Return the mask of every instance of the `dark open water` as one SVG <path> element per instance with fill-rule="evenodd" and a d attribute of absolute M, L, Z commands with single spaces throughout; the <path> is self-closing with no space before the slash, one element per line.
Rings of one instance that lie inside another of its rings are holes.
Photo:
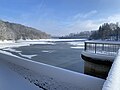
<path fill-rule="evenodd" d="M 80 56 L 80 55 L 83 50 L 84 49 L 76 49 L 70 48 L 70 47 L 74 46 L 64 42 L 54 42 L 57 44 L 51 45 L 46 44 L 44 45 L 35 45 L 27 46 L 16 48 L 15 49 L 19 51 L 22 51 L 22 54 L 28 55 L 32 55 L 36 54 L 37 56 L 31 58 L 31 60 L 47 64 L 59 67 L 70 70 L 78 72 L 83 73 L 83 69 L 84 69 L 83 65 L 84 63 Z"/>

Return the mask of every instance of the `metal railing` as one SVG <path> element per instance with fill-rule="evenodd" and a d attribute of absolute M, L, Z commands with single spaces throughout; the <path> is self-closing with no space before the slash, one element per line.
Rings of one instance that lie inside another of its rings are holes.
<path fill-rule="evenodd" d="M 85 42 L 85 46 L 84 50 L 90 52 L 94 53 L 98 54 L 96 53 L 101 54 L 106 54 L 111 56 L 112 55 L 116 55 L 118 50 L 119 50 L 120 46 L 120 42 L 115 42 L 101 41 L 87 41 Z"/>

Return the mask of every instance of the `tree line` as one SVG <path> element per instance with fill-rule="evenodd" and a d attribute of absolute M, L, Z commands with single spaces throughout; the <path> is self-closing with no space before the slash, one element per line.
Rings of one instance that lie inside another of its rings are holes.
<path fill-rule="evenodd" d="M 74 33 L 69 33 L 71 34 L 64 36 L 58 38 L 62 39 L 76 39 L 89 38 L 91 34 L 91 31 L 82 31 L 84 32 Z"/>
<path fill-rule="evenodd" d="M 100 26 L 98 30 L 94 31 L 92 31 L 92 33 L 89 38 L 91 41 L 91 39 L 94 40 L 92 39 L 97 40 L 110 40 L 119 41 L 120 39 L 120 30 L 119 23 L 109 23 L 111 24 L 107 23 L 104 23 L 104 24 Z"/>

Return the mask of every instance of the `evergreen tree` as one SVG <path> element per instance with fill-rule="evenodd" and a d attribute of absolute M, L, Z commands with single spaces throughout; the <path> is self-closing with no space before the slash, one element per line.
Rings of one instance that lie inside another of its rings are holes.
<path fill-rule="evenodd" d="M 105 23 L 101 26 L 100 26 L 98 30 L 93 32 L 90 37 L 90 39 L 95 39 L 108 40 L 112 40 L 110 39 L 117 40 L 118 41 L 120 37 L 120 28 L 118 23 L 114 24 L 114 23 L 107 24 L 109 23 Z"/>

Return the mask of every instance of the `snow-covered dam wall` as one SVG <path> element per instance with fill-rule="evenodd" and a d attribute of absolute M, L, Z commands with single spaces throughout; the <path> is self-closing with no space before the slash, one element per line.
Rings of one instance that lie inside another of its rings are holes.
<path fill-rule="evenodd" d="M 85 44 L 85 48 L 83 52 L 82 53 L 82 57 L 85 61 L 85 70 L 84 68 L 85 72 L 86 72 L 90 75 L 96 76 L 101 77 L 106 79 L 106 81 L 104 83 L 102 90 L 120 90 L 120 42 L 116 42 L 102 41 L 86 41 Z M 103 77 L 101 76 L 103 75 L 105 74 L 105 76 Z"/>
<path fill-rule="evenodd" d="M 113 63 L 108 75 L 107 79 L 104 84 L 103 87 L 103 89 L 101 90 L 120 90 L 120 50 L 119 50 L 117 55 Z"/>
<path fill-rule="evenodd" d="M 94 77 L 79 73 L 63 69 L 49 65 L 33 61 L 26 59 L 21 58 L 12 54 L 2 51 L 0 51 L 0 60 L 1 60 L 8 63 L 5 64 L 7 64 L 6 66 L 10 67 L 12 70 L 23 76 L 23 78 L 27 79 L 28 80 L 32 83 L 33 83 L 37 86 L 43 89 L 44 90 L 101 90 L 103 86 L 103 84 L 105 80 L 103 79 L 98 78 Z M 108 89 L 102 89 L 104 90 L 108 90 Z M 110 89 L 109 90 L 113 90 L 114 89 Z"/>

